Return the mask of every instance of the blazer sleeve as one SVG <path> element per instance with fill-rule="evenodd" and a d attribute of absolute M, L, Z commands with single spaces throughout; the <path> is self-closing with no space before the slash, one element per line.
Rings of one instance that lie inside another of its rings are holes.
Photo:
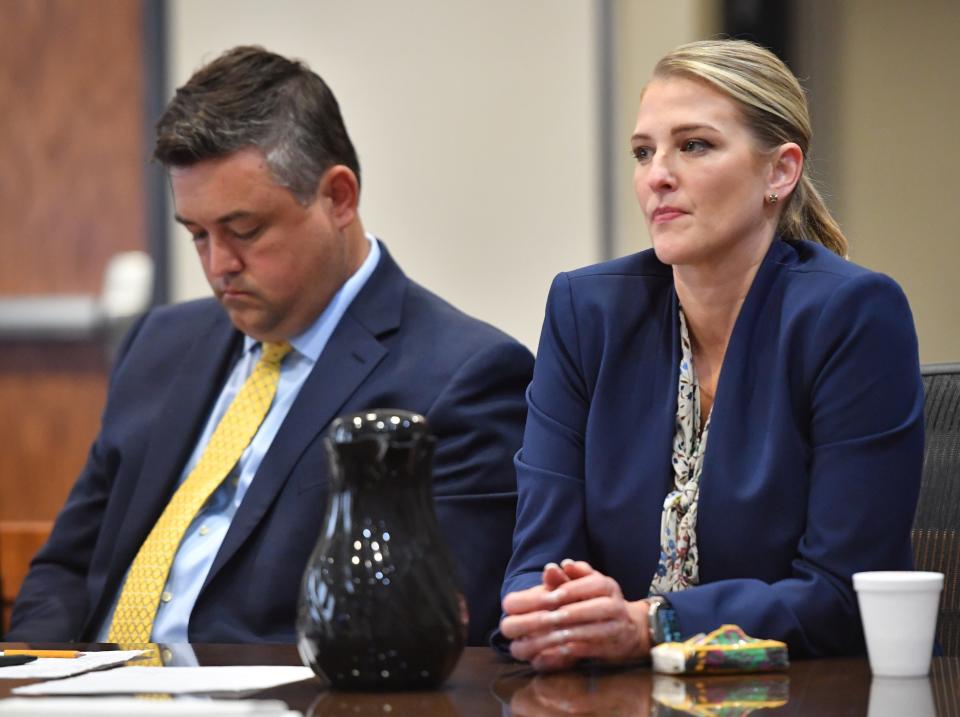
<path fill-rule="evenodd" d="M 853 572 L 912 568 L 910 532 L 921 480 L 923 445 L 923 395 L 915 330 L 906 298 L 893 280 L 878 274 L 864 274 L 840 284 L 826 300 L 802 360 L 810 399 L 799 415 L 806 415 L 810 447 L 808 499 L 805 506 L 806 524 L 787 578 L 770 584 L 745 578 L 719 581 L 669 595 L 683 633 L 687 636 L 729 622 L 742 625 L 750 635 L 785 640 L 794 658 L 863 653 L 864 645 L 856 597 L 850 581 Z"/>
<path fill-rule="evenodd" d="M 502 595 L 539 584 L 544 564 L 564 558 L 590 555 L 585 529 L 584 464 L 584 438 L 591 399 L 584 378 L 576 320 L 567 274 L 559 274 L 550 289 L 533 378 L 527 392 L 528 415 L 522 448 L 515 458 L 519 498 L 512 556 L 502 590 Z"/>
<path fill-rule="evenodd" d="M 11 627 L 5 638 L 10 641 L 55 642 L 79 640 L 89 612 L 87 582 L 88 571 L 114 481 L 116 465 L 103 444 L 102 433 L 93 443 L 86 462 L 55 522 L 49 539 L 32 560 L 29 571 L 16 598 L 11 619 Z M 131 329 L 119 348 L 110 382 L 111 390 L 132 344 L 146 319 L 146 314 Z"/>
<path fill-rule="evenodd" d="M 526 412 L 523 395 L 532 373 L 533 357 L 521 344 L 504 337 L 472 354 L 454 373 L 431 406 L 426 417 L 438 441 L 434 464 L 434 502 L 440 527 L 450 549 L 469 608 L 470 618 L 468 645 L 485 644 L 500 618 L 499 589 L 511 550 L 511 539 L 516 512 L 516 478 L 511 459 L 520 445 Z"/>

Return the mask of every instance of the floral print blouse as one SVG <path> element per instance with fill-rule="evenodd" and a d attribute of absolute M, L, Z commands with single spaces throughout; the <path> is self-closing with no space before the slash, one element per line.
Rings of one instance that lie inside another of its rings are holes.
<path fill-rule="evenodd" d="M 673 441 L 672 464 L 674 475 L 674 487 L 665 498 L 661 515 L 660 556 L 650 587 L 650 594 L 663 594 L 686 589 L 699 583 L 698 552 L 696 530 L 700 479 L 712 412 L 700 432 L 700 389 L 693 364 L 691 344 L 682 306 L 679 311 L 681 342 L 681 351 L 675 436 Z"/>

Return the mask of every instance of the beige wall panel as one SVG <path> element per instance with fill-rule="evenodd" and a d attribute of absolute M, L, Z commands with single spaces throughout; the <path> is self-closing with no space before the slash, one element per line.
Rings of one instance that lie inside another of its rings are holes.
<path fill-rule="evenodd" d="M 960 191 L 960 144 L 957 140 L 960 111 L 960 4 L 955 0 L 915 0 L 911 2 L 877 2 L 873 0 L 849 0 L 836 6 L 840 29 L 834 62 L 838 73 L 838 128 L 831 144 L 840 155 L 834 163 L 835 201 L 844 228 L 850 239 L 853 260 L 891 275 L 903 286 L 913 309 L 920 339 L 922 362 L 960 361 L 960 302 L 957 291 L 957 268 L 960 264 L 960 227 L 954 210 Z"/>

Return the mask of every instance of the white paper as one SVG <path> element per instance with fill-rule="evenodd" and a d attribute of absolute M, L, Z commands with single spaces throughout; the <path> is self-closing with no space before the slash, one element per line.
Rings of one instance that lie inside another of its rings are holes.
<path fill-rule="evenodd" d="M 315 678 L 315 674 L 309 667 L 285 666 L 212 666 L 208 667 L 132 667 L 104 672 L 93 672 L 67 679 L 24 686 L 15 688 L 12 692 L 19 695 L 68 695 L 162 693 L 174 694 L 205 693 L 234 694 L 262 690 L 289 683 Z"/>
<path fill-rule="evenodd" d="M 78 698 L 61 697 L 57 698 L 12 698 L 0 700 L 0 717 L 63 717 L 67 715 L 74 717 L 101 717 L 105 715 L 141 715 L 186 717 L 231 716 L 253 715 L 267 717 L 302 717 L 302 713 L 290 710 L 282 701 L 218 700 L 183 698 L 160 701 L 121 697 L 90 697 Z"/>
<path fill-rule="evenodd" d="M 149 651 L 143 650 L 81 652 L 77 658 L 40 658 L 22 665 L 0 667 L 0 679 L 51 679 L 68 677 L 95 670 L 99 670 L 120 665 Z"/>

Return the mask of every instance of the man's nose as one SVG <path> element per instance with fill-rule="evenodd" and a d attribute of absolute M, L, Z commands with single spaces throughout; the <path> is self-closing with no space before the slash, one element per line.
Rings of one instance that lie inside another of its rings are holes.
<path fill-rule="evenodd" d="M 207 252 L 207 265 L 209 273 L 213 276 L 221 277 L 237 273 L 242 269 L 242 263 L 238 254 L 235 250 L 230 241 L 212 233 L 208 239 Z"/>

